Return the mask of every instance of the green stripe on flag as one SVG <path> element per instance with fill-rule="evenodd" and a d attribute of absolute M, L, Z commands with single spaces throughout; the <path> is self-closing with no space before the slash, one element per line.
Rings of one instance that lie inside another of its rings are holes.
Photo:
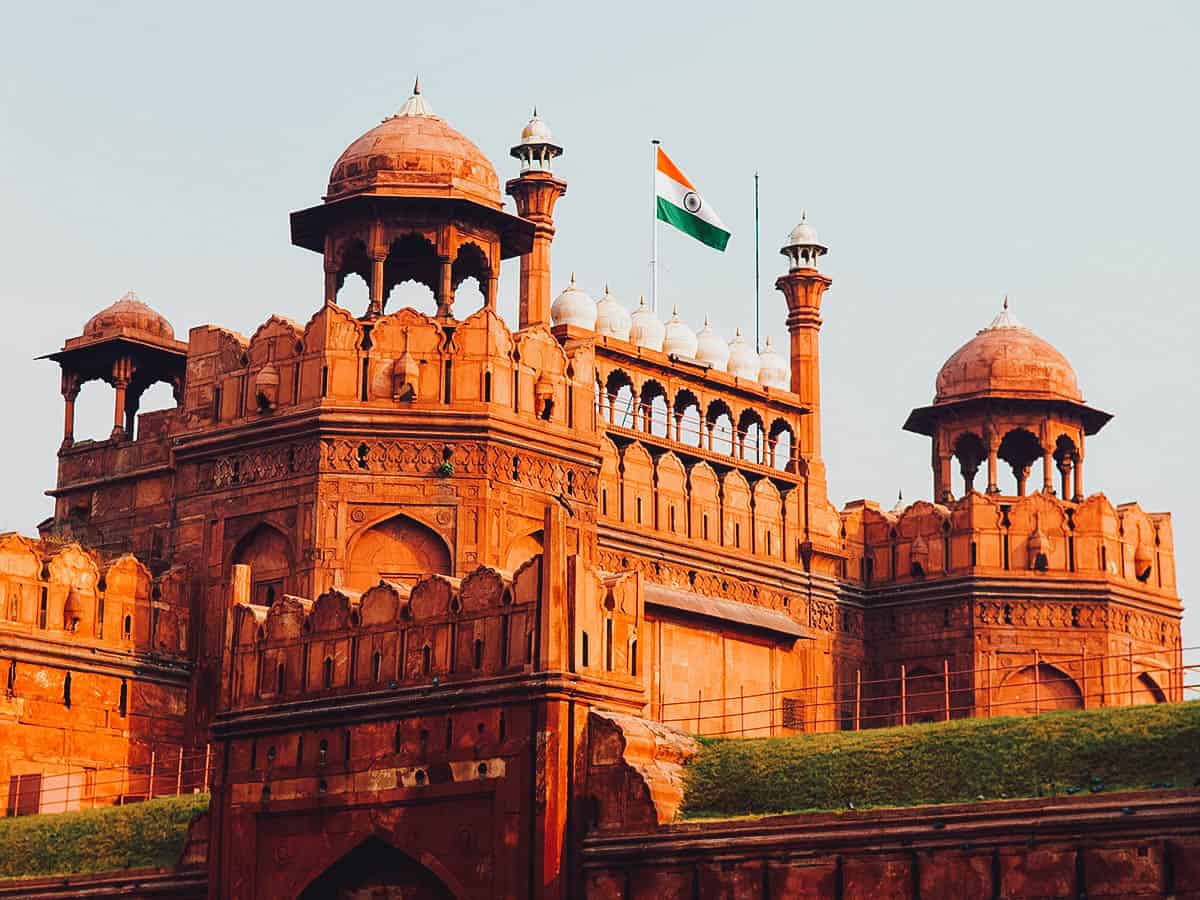
<path fill-rule="evenodd" d="M 659 196 L 657 200 L 657 218 L 669 224 L 709 246 L 719 251 L 724 251 L 729 240 L 730 233 L 714 226 Z"/>

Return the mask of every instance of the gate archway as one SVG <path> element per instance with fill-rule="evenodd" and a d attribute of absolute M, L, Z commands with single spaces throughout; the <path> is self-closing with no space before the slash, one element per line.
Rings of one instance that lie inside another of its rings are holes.
<path fill-rule="evenodd" d="M 455 900 L 455 895 L 435 874 L 408 855 L 373 836 L 360 844 L 323 872 L 300 893 L 299 900 Z"/>

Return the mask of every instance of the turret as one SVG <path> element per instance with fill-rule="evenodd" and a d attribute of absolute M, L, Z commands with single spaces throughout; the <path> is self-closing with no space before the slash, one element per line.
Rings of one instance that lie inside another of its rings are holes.
<path fill-rule="evenodd" d="M 519 216 L 532 222 L 534 227 L 532 249 L 521 256 L 519 303 L 519 328 L 550 321 L 551 294 L 550 271 L 550 246 L 555 233 L 553 213 L 557 200 L 566 193 L 566 182 L 554 176 L 551 168 L 553 160 L 562 154 L 562 147 L 553 142 L 550 130 L 538 115 L 535 107 L 532 117 L 522 131 L 520 141 L 509 152 L 521 162 L 520 176 L 506 183 L 506 192 L 515 199 Z"/>

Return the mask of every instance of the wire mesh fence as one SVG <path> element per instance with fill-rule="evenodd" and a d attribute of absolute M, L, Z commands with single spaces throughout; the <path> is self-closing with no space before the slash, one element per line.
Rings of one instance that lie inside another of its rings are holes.
<path fill-rule="evenodd" d="M 1031 658 L 1012 664 L 974 666 L 952 670 L 947 659 L 939 671 L 900 665 L 896 676 L 867 680 L 856 671 L 854 679 L 821 684 L 819 679 L 809 686 L 706 697 L 701 689 L 693 697 L 661 700 L 650 707 L 655 719 L 704 736 L 768 736 L 788 733 L 863 729 L 959 719 L 1032 714 L 1057 710 L 1120 706 L 1200 698 L 1200 663 L 1185 663 L 1186 655 L 1200 652 L 1200 646 L 1170 650 L 1176 662 L 1161 665 L 1136 658 L 1132 650 L 1111 654 L 1043 657 L 1039 650 L 1027 655 Z"/>
<path fill-rule="evenodd" d="M 8 784 L 0 784 L 6 816 L 63 812 L 134 803 L 157 798 L 193 793 L 208 793 L 215 776 L 215 760 L 211 745 L 200 748 L 157 748 L 148 750 L 145 759 L 116 766 L 69 762 L 44 766 L 38 771 L 10 775 Z"/>

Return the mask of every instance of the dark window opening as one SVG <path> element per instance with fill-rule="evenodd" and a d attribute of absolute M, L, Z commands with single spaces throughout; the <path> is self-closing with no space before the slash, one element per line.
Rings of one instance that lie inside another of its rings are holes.
<path fill-rule="evenodd" d="M 669 527 L 672 532 L 677 531 L 676 522 L 676 507 L 672 504 L 669 508 Z"/>
<path fill-rule="evenodd" d="M 394 728 L 393 743 L 393 752 L 398 753 L 401 751 L 402 745 L 402 729 L 401 724 L 397 723 Z"/>
<path fill-rule="evenodd" d="M 1068 570 L 1072 572 L 1076 571 L 1075 556 L 1075 539 L 1073 535 L 1068 537 Z"/>
<path fill-rule="evenodd" d="M 1048 568 L 1048 560 L 1046 554 L 1042 553 L 1038 553 L 1035 557 L 1034 564 L 1034 570 L 1040 572 L 1045 572 Z"/>
<path fill-rule="evenodd" d="M 611 618 L 606 620 L 606 635 L 605 662 L 606 670 L 612 672 L 614 667 L 613 658 L 613 622 Z"/>
<path fill-rule="evenodd" d="M 708 540 L 709 538 L 709 521 L 707 513 L 702 515 L 702 535 L 703 539 Z"/>
<path fill-rule="evenodd" d="M 71 704 L 72 675 L 69 671 L 65 674 L 63 688 L 63 703 L 65 707 L 70 708 Z"/>
<path fill-rule="evenodd" d="M 381 676 L 382 658 L 380 651 L 375 651 L 372 656 L 371 678 L 373 682 L 378 682 Z"/>
<path fill-rule="evenodd" d="M 127 614 L 123 620 L 123 637 L 128 640 L 132 634 L 132 616 Z"/>
<path fill-rule="evenodd" d="M 638 643 L 636 639 L 630 643 L 630 675 L 636 677 L 638 674 L 638 660 L 637 655 Z"/>
<path fill-rule="evenodd" d="M 636 499 L 636 523 L 641 525 L 643 517 L 643 498 L 639 496 Z"/>
<path fill-rule="evenodd" d="M 333 686 L 334 668 L 334 660 L 330 657 L 326 657 L 323 662 L 323 687 L 328 690 Z"/>
<path fill-rule="evenodd" d="M 6 687 L 6 695 L 9 699 L 15 696 L 16 666 L 16 660 L 10 660 L 7 674 Z M 124 688 L 124 680 L 122 680 L 122 688 Z"/>
<path fill-rule="evenodd" d="M 483 665 L 483 659 L 484 645 L 482 640 L 476 639 L 474 643 L 474 668 L 477 670 L 481 669 Z"/>
<path fill-rule="evenodd" d="M 369 359 L 364 358 L 361 365 L 360 390 L 360 397 L 361 401 L 365 402 L 369 400 Z"/>
<path fill-rule="evenodd" d="M 512 479 L 515 481 L 519 481 L 520 477 L 520 459 L 515 454 L 512 460 Z"/>
<path fill-rule="evenodd" d="M 448 404 L 452 402 L 452 386 L 453 382 L 452 373 L 452 360 L 445 360 L 444 367 L 443 398 L 444 403 Z"/>
<path fill-rule="evenodd" d="M 425 675 L 429 675 L 431 671 L 431 647 L 427 644 L 422 647 L 422 673 Z"/>
<path fill-rule="evenodd" d="M 97 605 L 95 635 L 98 638 L 103 638 L 104 632 L 105 604 L 105 599 L 102 593 L 97 600 Z"/>
<path fill-rule="evenodd" d="M 43 630 L 47 628 L 48 612 L 48 589 L 45 587 L 41 587 L 38 621 L 38 627 Z"/>
<path fill-rule="evenodd" d="M 358 447 L 356 453 L 358 469 L 366 470 L 369 466 L 369 446 L 362 442 Z"/>
<path fill-rule="evenodd" d="M 741 544 L 740 539 L 740 523 L 736 522 L 734 524 L 734 547 L 740 548 Z"/>
<path fill-rule="evenodd" d="M 608 515 L 608 505 L 607 500 L 608 496 L 606 487 L 601 490 L 601 515 Z"/>
<path fill-rule="evenodd" d="M 503 710 L 500 710 L 498 717 L 498 737 L 500 741 L 504 741 L 506 738 L 506 718 Z"/>
<path fill-rule="evenodd" d="M 970 560 L 969 564 L 973 567 L 977 565 L 977 545 L 975 541 L 970 542 L 969 560 Z"/>
<path fill-rule="evenodd" d="M 484 374 L 483 398 L 485 402 L 490 402 L 492 399 L 492 373 L 489 371 Z"/>
<path fill-rule="evenodd" d="M 1006 603 L 1003 608 L 1003 623 L 1007 625 L 1012 625 L 1012 606 Z"/>
<path fill-rule="evenodd" d="M 1080 608 L 1074 605 L 1071 609 L 1071 626 L 1076 628 L 1081 627 L 1080 622 Z"/>
<path fill-rule="evenodd" d="M 128 711 L 128 684 L 126 679 L 122 678 L 120 683 L 118 712 L 120 717 L 125 718 Z"/>
<path fill-rule="evenodd" d="M 280 662 L 277 666 L 276 679 L 276 693 L 281 695 L 285 692 L 286 686 L 286 671 L 284 663 Z"/>
<path fill-rule="evenodd" d="M 322 367 L 320 397 L 328 397 L 329 377 L 329 368 L 327 365 Z"/>
<path fill-rule="evenodd" d="M 589 667 L 589 636 L 586 631 L 582 633 L 581 644 L 581 663 L 584 668 Z"/>

